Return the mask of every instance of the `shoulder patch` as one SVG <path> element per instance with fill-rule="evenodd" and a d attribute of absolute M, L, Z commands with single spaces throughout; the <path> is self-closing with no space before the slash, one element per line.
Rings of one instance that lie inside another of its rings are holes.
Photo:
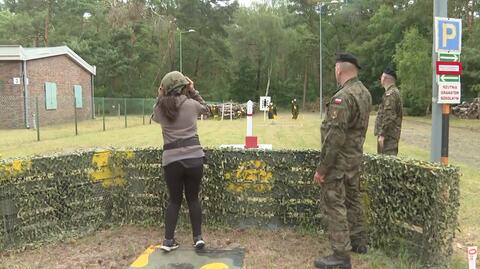
<path fill-rule="evenodd" d="M 342 103 L 342 99 L 340 98 L 335 98 L 334 101 L 334 103 L 338 105 Z"/>

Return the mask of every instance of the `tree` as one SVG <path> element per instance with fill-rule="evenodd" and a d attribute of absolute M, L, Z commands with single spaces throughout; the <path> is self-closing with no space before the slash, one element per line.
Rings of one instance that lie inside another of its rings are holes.
<path fill-rule="evenodd" d="M 432 72 L 431 67 L 431 42 L 421 35 L 416 27 L 414 27 L 405 32 L 402 42 L 397 46 L 394 58 L 397 66 L 397 72 L 400 79 L 400 87 L 404 102 L 409 109 L 408 113 L 414 115 L 426 115 L 431 102 Z"/>

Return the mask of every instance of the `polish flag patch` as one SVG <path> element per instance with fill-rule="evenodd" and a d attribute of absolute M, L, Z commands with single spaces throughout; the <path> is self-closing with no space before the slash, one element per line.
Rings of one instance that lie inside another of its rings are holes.
<path fill-rule="evenodd" d="M 334 101 L 334 103 L 338 105 L 342 103 L 342 99 L 340 98 L 335 98 Z"/>

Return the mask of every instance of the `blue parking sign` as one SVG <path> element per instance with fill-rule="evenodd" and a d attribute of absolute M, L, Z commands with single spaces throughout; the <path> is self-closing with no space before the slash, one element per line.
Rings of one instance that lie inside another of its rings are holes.
<path fill-rule="evenodd" d="M 447 52 L 454 53 L 452 52 L 460 53 L 461 51 L 462 24 L 461 19 L 444 18 L 439 17 L 435 17 L 435 52 Z"/>

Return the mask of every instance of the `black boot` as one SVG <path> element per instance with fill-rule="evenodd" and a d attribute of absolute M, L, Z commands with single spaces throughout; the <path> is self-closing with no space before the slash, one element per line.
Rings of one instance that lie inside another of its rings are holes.
<path fill-rule="evenodd" d="M 352 248 L 352 252 L 354 252 L 360 254 L 365 254 L 368 252 L 368 248 L 366 242 L 365 244 L 364 240 L 352 240 L 351 243 Z"/>
<path fill-rule="evenodd" d="M 323 269 L 333 268 L 340 269 L 351 269 L 351 263 L 350 256 L 346 255 L 332 254 L 332 255 L 325 257 L 321 258 L 317 258 L 314 262 L 315 267 Z"/>
<path fill-rule="evenodd" d="M 352 252 L 354 252 L 358 254 L 366 254 L 368 251 L 368 247 L 365 245 L 352 245 Z"/>

